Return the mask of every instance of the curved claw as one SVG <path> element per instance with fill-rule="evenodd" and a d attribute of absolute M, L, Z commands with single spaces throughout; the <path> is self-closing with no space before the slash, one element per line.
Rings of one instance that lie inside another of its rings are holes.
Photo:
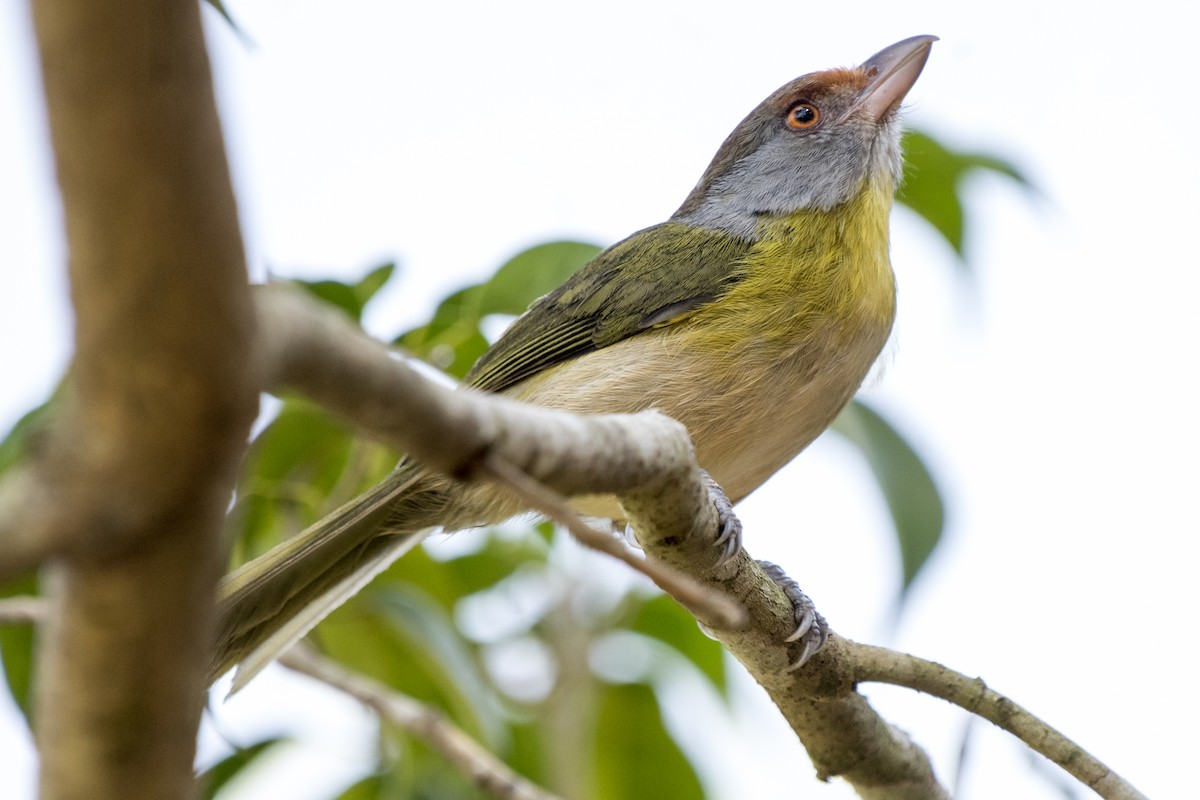
<path fill-rule="evenodd" d="M 802 643 L 800 653 L 785 669 L 789 672 L 797 670 L 806 664 L 826 644 L 829 634 L 829 628 L 823 617 L 816 610 L 812 602 L 803 592 L 797 583 L 784 573 L 782 569 L 770 562 L 759 561 L 767 576 L 780 587 L 793 605 L 797 627 L 784 641 L 789 644 L 798 642 Z"/>
<path fill-rule="evenodd" d="M 789 664 L 785 671 L 790 672 L 796 671 L 805 665 L 820 648 L 820 646 L 808 640 L 804 645 L 801 653 L 796 660 Z"/>
<path fill-rule="evenodd" d="M 733 505 L 721 488 L 706 471 L 701 471 L 718 515 L 718 534 L 713 543 L 723 551 L 715 566 L 719 568 L 730 562 L 742 548 L 742 526 L 733 509 Z"/>
<path fill-rule="evenodd" d="M 627 545 L 636 550 L 641 551 L 644 549 L 638 540 L 634 529 L 631 524 L 626 523 L 623 533 L 623 537 Z"/>
<path fill-rule="evenodd" d="M 784 641 L 788 643 L 793 643 L 802 639 L 811 629 L 815 621 L 816 616 L 814 610 L 807 608 L 801 609 L 797 607 L 797 612 L 801 612 L 797 627 L 793 633 L 786 637 Z"/>

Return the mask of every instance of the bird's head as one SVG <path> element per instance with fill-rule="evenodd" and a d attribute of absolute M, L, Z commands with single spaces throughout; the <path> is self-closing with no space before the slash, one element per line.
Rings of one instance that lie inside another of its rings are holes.
<path fill-rule="evenodd" d="M 752 240 L 762 216 L 786 214 L 806 209 L 829 210 L 854 198 L 869 182 L 890 195 L 901 174 L 900 129 L 895 112 L 921 73 L 936 36 L 915 36 L 891 45 L 856 67 L 812 73 L 793 80 L 772 94 L 747 116 L 724 142 L 692 193 L 672 218 L 676 221 L 720 230 Z"/>

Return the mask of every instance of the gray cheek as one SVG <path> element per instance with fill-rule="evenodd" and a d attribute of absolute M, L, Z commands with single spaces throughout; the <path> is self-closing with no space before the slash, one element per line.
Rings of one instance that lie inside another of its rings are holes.
<path fill-rule="evenodd" d="M 810 137 L 805 139 L 782 137 L 765 143 L 713 183 L 705 202 L 678 221 L 722 231 L 746 240 L 755 240 L 758 218 L 765 214 L 784 214 L 807 208 L 830 209 L 851 199 L 859 189 L 868 173 L 887 171 L 897 176 L 900 166 L 898 129 L 888 125 L 878 136 L 871 130 L 854 131 L 860 135 L 850 135 L 844 130 L 837 136 Z"/>
<path fill-rule="evenodd" d="M 801 208 L 829 209 L 847 201 L 857 192 L 867 171 L 869 143 L 858 136 L 849 136 L 843 135 L 807 140 L 777 140 L 754 155 L 762 155 L 766 168 L 754 185 L 754 192 L 761 199 L 762 211 L 784 213 Z"/>

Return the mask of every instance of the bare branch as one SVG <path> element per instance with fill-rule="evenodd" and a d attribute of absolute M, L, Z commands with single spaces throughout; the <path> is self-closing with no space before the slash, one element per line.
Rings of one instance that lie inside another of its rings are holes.
<path fill-rule="evenodd" d="M 533 784 L 514 772 L 494 755 L 456 726 L 439 711 L 368 678 L 351 672 L 335 662 L 319 655 L 309 647 L 297 646 L 288 651 L 280 660 L 285 666 L 324 682 L 354 697 L 375 711 L 379 716 L 419 739 L 441 755 L 476 787 L 498 800 L 560 800 L 556 796 Z"/>
<path fill-rule="evenodd" d="M 458 478 L 478 477 L 489 455 L 495 455 L 563 495 L 636 492 L 654 495 L 666 487 L 683 484 L 689 497 L 705 493 L 685 427 L 655 411 L 629 415 L 574 415 L 468 389 L 454 391 L 427 378 L 366 335 L 344 315 L 287 285 L 256 286 L 255 296 L 262 334 L 259 358 L 270 388 L 296 390 L 355 424 L 371 436 L 396 446 L 427 467 Z"/>
<path fill-rule="evenodd" d="M 847 642 L 848 668 L 858 681 L 880 682 L 910 688 L 945 700 L 984 718 L 1017 737 L 1032 749 L 1054 762 L 1106 800 L 1146 800 L 1143 794 L 1077 744 L 1014 702 L 991 689 L 980 679 L 971 679 L 940 664 L 872 645 Z"/>
<path fill-rule="evenodd" d="M 5 522 L 0 541 L 38 545 L 0 551 L 1 572 L 21 571 L 49 553 L 56 555 L 43 584 L 53 605 L 41 632 L 36 703 L 42 798 L 187 797 L 194 792 L 193 763 L 215 586 L 221 567 L 219 532 L 257 401 L 248 361 L 253 325 L 242 250 L 197 3 L 154 0 L 34 0 L 33 12 L 69 248 L 76 352 L 55 425 L 33 467 L 17 479 L 31 490 L 21 513 Z M 4 503 L 15 503 L 10 484 Z"/>
<path fill-rule="evenodd" d="M 800 671 L 788 670 L 795 657 L 784 641 L 795 628 L 795 614 L 789 599 L 744 550 L 716 576 L 711 571 L 720 553 L 700 536 L 682 540 L 644 535 L 652 529 L 630 512 L 648 554 L 735 598 L 749 611 L 750 623 L 742 630 L 714 629 L 714 634 L 766 690 L 805 747 L 822 781 L 837 776 L 851 784 L 862 798 L 876 800 L 946 800 L 950 796 L 935 777 L 926 754 L 897 729 L 885 722 L 857 692 L 845 668 L 846 642 L 835 635 Z"/>
<path fill-rule="evenodd" d="M 726 596 L 712 591 L 684 574 L 653 561 L 634 554 L 621 542 L 612 536 L 589 526 L 567 502 L 501 459 L 494 456 L 488 459 L 484 467 L 496 481 L 501 482 L 517 495 L 531 510 L 538 511 L 567 528 L 581 543 L 590 548 L 609 555 L 649 578 L 671 595 L 695 616 L 709 626 L 735 628 L 743 626 L 747 620 L 745 611 Z"/>
<path fill-rule="evenodd" d="M 31 596 L 16 596 L 0 599 L 0 625 L 37 624 L 44 620 L 48 610 L 48 603 L 45 597 Z"/>
<path fill-rule="evenodd" d="M 61 501 L 39 458 L 32 463 L 15 466 L 0 482 L 0 581 L 29 572 L 61 547 L 60 540 L 71 528 L 55 524 L 62 511 L 59 506 Z"/>

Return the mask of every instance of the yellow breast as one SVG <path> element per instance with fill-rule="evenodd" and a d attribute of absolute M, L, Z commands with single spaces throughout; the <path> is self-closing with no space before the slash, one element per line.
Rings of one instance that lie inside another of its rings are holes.
<path fill-rule="evenodd" d="M 892 199 L 889 191 L 864 191 L 856 201 L 827 212 L 806 211 L 762 222 L 764 237 L 741 267 L 745 275 L 722 297 L 679 323 L 648 331 L 550 369 L 513 388 L 522 400 L 584 413 L 629 412 L 655 407 L 687 425 L 700 461 L 735 502 L 752 491 L 817 437 L 853 396 L 888 339 L 895 311 L 895 284 L 888 257 L 887 218 Z"/>

